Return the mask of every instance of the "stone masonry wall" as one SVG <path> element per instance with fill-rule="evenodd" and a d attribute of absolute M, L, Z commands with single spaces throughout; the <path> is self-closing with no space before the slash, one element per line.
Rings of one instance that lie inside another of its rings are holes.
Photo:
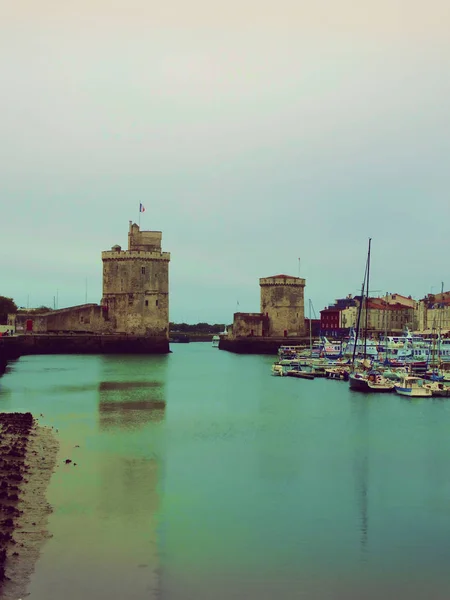
<path fill-rule="evenodd" d="M 115 250 L 102 253 L 103 267 L 103 297 L 102 304 L 108 307 L 108 314 L 110 319 L 114 320 L 117 332 L 139 335 L 168 337 L 169 331 L 169 292 L 168 269 L 170 254 L 165 252 L 155 251 L 126 251 Z M 152 232 L 140 232 L 143 234 Z"/>
<path fill-rule="evenodd" d="M 252 336 L 256 337 L 260 337 L 268 334 L 268 319 L 260 313 L 234 313 L 232 332 L 233 337 L 248 337 Z"/>
<path fill-rule="evenodd" d="M 304 294 L 305 280 L 300 278 L 290 277 L 278 277 L 264 278 L 260 279 L 261 299 L 261 313 L 265 314 L 269 317 L 270 323 L 270 336 L 299 336 L 303 335 L 305 330 L 304 319 Z"/>
<path fill-rule="evenodd" d="M 22 314 L 18 313 L 15 318 L 15 325 L 17 333 L 26 333 L 26 322 L 32 320 L 32 333 L 54 333 L 67 332 L 90 333 L 111 333 L 113 330 L 113 323 L 107 321 L 101 307 L 94 304 L 87 304 L 53 311 L 41 314 Z"/>

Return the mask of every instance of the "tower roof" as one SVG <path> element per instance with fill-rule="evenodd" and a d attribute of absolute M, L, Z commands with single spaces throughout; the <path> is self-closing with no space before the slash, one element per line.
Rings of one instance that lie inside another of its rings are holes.
<path fill-rule="evenodd" d="M 288 278 L 293 279 L 297 279 L 297 277 L 289 275 L 283 274 L 278 274 L 273 276 L 267 277 L 271 279 L 281 278 L 279 279 L 284 278 L 282 279 Z"/>

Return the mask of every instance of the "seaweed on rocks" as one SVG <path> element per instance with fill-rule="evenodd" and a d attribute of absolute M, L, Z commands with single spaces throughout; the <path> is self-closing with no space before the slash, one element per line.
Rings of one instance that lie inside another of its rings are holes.
<path fill-rule="evenodd" d="M 6 564 L 8 556 L 8 550 L 14 543 L 13 533 L 15 526 L 15 519 L 22 513 L 15 505 L 19 500 L 19 487 L 11 482 L 23 482 L 23 473 L 27 471 L 27 467 L 24 462 L 29 434 L 34 422 L 31 413 L 1 413 L 0 418 L 0 431 L 2 442 L 0 449 L 0 514 L 9 516 L 2 518 L 0 536 L 0 592 L 6 579 Z"/>
<path fill-rule="evenodd" d="M 40 426 L 30 413 L 0 413 L 0 598 L 7 600 L 19 598 L 26 593 L 26 587 L 43 543 L 47 537 L 46 526 L 49 508 L 46 504 L 45 492 L 55 465 L 58 444 L 50 428 Z"/>

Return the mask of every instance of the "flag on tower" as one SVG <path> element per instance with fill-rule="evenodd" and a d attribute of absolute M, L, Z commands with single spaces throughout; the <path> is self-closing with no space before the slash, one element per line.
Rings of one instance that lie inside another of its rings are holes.
<path fill-rule="evenodd" d="M 140 207 L 139 212 L 141 213 L 145 212 L 145 208 L 143 204 L 141 203 L 140 202 Z"/>

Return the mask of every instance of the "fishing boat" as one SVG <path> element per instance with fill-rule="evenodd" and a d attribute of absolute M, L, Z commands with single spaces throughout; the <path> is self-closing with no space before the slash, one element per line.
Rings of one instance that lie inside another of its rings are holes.
<path fill-rule="evenodd" d="M 349 370 L 348 368 L 340 367 L 331 367 L 327 369 L 325 369 L 326 378 L 336 380 L 343 381 L 341 380 L 348 381 L 349 377 Z"/>
<path fill-rule="evenodd" d="M 292 369 L 293 370 L 286 371 L 285 375 L 289 377 L 292 377 L 304 379 L 313 380 L 315 377 L 314 373 L 305 371 Z"/>
<path fill-rule="evenodd" d="M 294 359 L 298 357 L 305 349 L 305 347 L 296 345 L 291 346 L 285 345 L 281 345 L 278 350 L 278 356 L 280 360 L 285 360 Z"/>
<path fill-rule="evenodd" d="M 350 389 L 351 389 L 367 393 L 374 392 L 384 393 L 394 391 L 395 384 L 381 375 L 380 371 L 372 370 L 365 374 L 356 372 L 349 375 Z"/>
<path fill-rule="evenodd" d="M 439 381 L 435 381 L 424 384 L 424 387 L 432 391 L 432 397 L 450 397 L 450 387 Z"/>
<path fill-rule="evenodd" d="M 277 376 L 284 376 L 285 374 L 285 370 L 283 366 L 279 363 L 274 363 L 272 366 L 272 375 Z"/>
<path fill-rule="evenodd" d="M 399 383 L 395 383 L 394 386 L 396 393 L 406 396 L 413 397 L 432 397 L 432 390 L 425 386 L 425 383 L 423 379 L 418 377 L 412 376 L 405 376 Z"/>
<path fill-rule="evenodd" d="M 212 346 L 215 347 L 219 347 L 220 337 L 219 335 L 214 335 L 212 339 Z"/>
<path fill-rule="evenodd" d="M 323 378 L 327 377 L 327 375 L 326 370 L 324 366 L 313 366 L 311 370 L 315 377 L 319 378 Z"/>

